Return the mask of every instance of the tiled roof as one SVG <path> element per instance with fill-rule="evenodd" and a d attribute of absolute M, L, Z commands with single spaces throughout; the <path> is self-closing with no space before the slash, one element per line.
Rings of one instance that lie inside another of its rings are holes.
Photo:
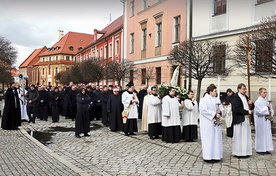
<path fill-rule="evenodd" d="M 39 56 L 44 56 L 60 54 L 75 54 L 81 50 L 83 48 L 93 39 L 93 35 L 89 34 L 73 32 L 69 32 L 64 36 L 62 38 L 46 51 L 40 54 Z"/>
<path fill-rule="evenodd" d="M 27 57 L 25 61 L 23 61 L 19 67 L 20 68 L 26 67 L 28 66 L 32 66 L 39 61 L 39 59 L 38 55 L 43 52 L 47 51 L 47 47 L 45 45 L 44 47 L 36 49 Z"/>
<path fill-rule="evenodd" d="M 102 39 L 103 39 L 108 36 L 122 28 L 123 28 L 123 16 L 121 16 L 115 20 L 110 24 L 103 29 L 101 30 L 97 30 L 97 33 L 102 34 L 103 34 L 100 38 L 95 41 L 93 40 L 90 41 L 87 46 L 84 47 L 84 49 L 88 48 L 92 45 L 96 43 Z"/>

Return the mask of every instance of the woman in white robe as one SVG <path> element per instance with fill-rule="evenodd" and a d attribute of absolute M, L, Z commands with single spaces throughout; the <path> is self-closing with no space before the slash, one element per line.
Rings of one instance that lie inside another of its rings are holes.
<path fill-rule="evenodd" d="M 166 95 L 162 100 L 162 140 L 166 142 L 175 143 L 179 142 L 181 139 L 181 131 L 180 122 L 179 107 L 181 107 L 181 105 L 178 100 L 174 95 L 175 95 L 175 89 L 173 88 L 172 87 L 169 91 L 169 95 Z"/>
<path fill-rule="evenodd" d="M 160 97 L 156 92 L 157 90 L 157 86 L 156 88 L 155 86 L 151 88 L 152 93 L 148 98 L 148 110 L 149 108 L 148 115 L 148 134 L 151 140 L 152 139 L 156 139 L 160 137 L 158 136 L 162 134 L 162 128 L 161 124 L 162 118 L 162 101 Z"/>
<path fill-rule="evenodd" d="M 269 152 L 274 150 L 271 128 L 271 121 L 265 117 L 269 116 L 273 117 L 274 113 L 274 111 L 271 105 L 266 99 L 267 92 L 265 88 L 260 88 L 259 91 L 260 97 L 256 100 L 255 104 L 254 115 L 255 135 L 255 146 L 256 152 L 261 153 Z"/>
<path fill-rule="evenodd" d="M 194 93 L 193 91 L 189 91 L 188 94 L 188 98 L 184 100 L 184 105 L 182 113 L 182 127 L 183 125 L 182 134 L 182 138 L 187 142 L 193 142 L 193 141 L 198 139 L 198 136 L 197 127 L 199 115 L 198 104 L 196 100 L 194 98 Z"/>
<path fill-rule="evenodd" d="M 199 105 L 200 119 L 200 131 L 202 146 L 202 153 L 203 159 L 207 162 L 217 160 L 221 160 L 223 157 L 222 130 L 222 129 L 221 125 L 215 125 L 215 121 L 220 119 L 223 114 L 224 114 L 224 109 L 220 101 L 217 97 L 217 90 L 215 85 L 211 84 L 207 89 L 207 93 L 205 95 L 200 101 Z"/>
<path fill-rule="evenodd" d="M 131 108 L 127 117 L 127 119 L 126 124 L 123 124 L 123 129 L 126 136 L 131 135 L 135 135 L 135 133 L 133 133 L 138 131 L 137 125 L 138 113 L 138 109 L 137 107 L 139 103 L 139 101 L 135 92 L 134 93 L 134 88 L 133 84 L 129 85 L 128 86 L 128 90 L 123 93 L 122 96 L 122 104 L 124 105 L 124 109 L 127 109 L 130 105 L 131 107 Z"/>

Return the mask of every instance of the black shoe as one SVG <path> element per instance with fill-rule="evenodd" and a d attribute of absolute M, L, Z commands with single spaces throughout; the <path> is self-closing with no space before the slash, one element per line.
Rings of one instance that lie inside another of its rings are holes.
<path fill-rule="evenodd" d="M 72 119 L 72 121 L 75 121 L 75 119 Z"/>
<path fill-rule="evenodd" d="M 84 136 L 91 136 L 87 133 L 85 133 Z"/>
<path fill-rule="evenodd" d="M 35 124 L 35 121 L 32 121 L 33 124 Z"/>
<path fill-rule="evenodd" d="M 125 133 L 125 136 L 129 136 L 129 134 Z"/>
<path fill-rule="evenodd" d="M 155 139 L 160 139 L 160 136 L 155 136 Z"/>
<path fill-rule="evenodd" d="M 130 135 L 137 135 L 134 133 L 130 133 Z"/>
<path fill-rule="evenodd" d="M 151 138 L 149 139 L 154 140 L 154 137 L 152 136 L 149 137 Z"/>
<path fill-rule="evenodd" d="M 77 138 L 81 138 L 81 136 L 80 135 L 76 135 Z"/>

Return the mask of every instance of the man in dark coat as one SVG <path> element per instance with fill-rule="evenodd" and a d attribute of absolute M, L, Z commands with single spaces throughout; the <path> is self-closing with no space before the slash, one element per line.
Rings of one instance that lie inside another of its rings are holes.
<path fill-rule="evenodd" d="M 30 88 L 30 89 L 27 93 L 26 97 L 27 101 L 27 113 L 29 117 L 29 124 L 30 122 L 35 123 L 35 120 L 37 116 L 38 101 L 39 97 L 38 91 L 36 90 L 35 85 L 31 85 Z"/>
<path fill-rule="evenodd" d="M 38 108 L 38 115 L 40 119 L 40 120 L 44 120 L 47 121 L 48 119 L 48 115 L 49 99 L 49 94 L 47 90 L 44 89 L 46 88 L 42 85 L 39 89 L 39 98 L 38 103 L 39 101 Z"/>
<path fill-rule="evenodd" d="M 113 90 L 113 94 L 109 96 L 107 103 L 107 110 L 109 113 L 109 124 L 111 132 L 122 131 L 122 125 L 123 127 L 122 119 L 123 103 L 122 105 L 121 95 L 119 94 L 119 90 L 120 89 L 116 88 L 114 89 Z"/>
<path fill-rule="evenodd" d="M 102 121 L 103 125 L 108 126 L 109 122 L 108 121 L 107 104 L 108 99 L 110 94 L 109 94 L 107 86 L 105 86 L 104 85 L 103 90 L 101 93 L 102 111 Z"/>
<path fill-rule="evenodd" d="M 142 119 L 142 112 L 143 106 L 144 98 L 147 94 L 147 89 L 148 87 L 147 86 L 143 86 L 143 89 L 139 91 L 138 96 L 139 101 L 138 114 L 138 119 Z"/>
<path fill-rule="evenodd" d="M 101 93 L 99 85 L 97 85 L 95 90 L 92 92 L 95 94 L 96 98 L 96 103 L 95 112 L 96 120 L 100 120 L 102 117 L 102 112 L 101 97 Z"/>
<path fill-rule="evenodd" d="M 78 93 L 77 88 L 77 87 L 75 84 L 74 87 L 73 85 L 69 94 L 69 98 L 70 110 L 69 118 L 73 120 L 71 121 L 74 121 L 76 117 L 77 109 L 76 97 Z"/>
<path fill-rule="evenodd" d="M 5 94 L 5 104 L 3 112 L 1 127 L 2 129 L 9 130 L 13 130 L 18 129 L 18 126 L 21 126 L 21 112 L 19 99 L 18 94 L 16 90 L 16 85 L 13 81 L 10 85 L 10 88 L 8 88 Z"/>
<path fill-rule="evenodd" d="M 91 101 L 89 107 L 89 117 L 90 121 L 94 120 L 95 118 L 96 112 L 95 114 L 96 104 L 96 96 L 93 92 L 92 87 L 89 85 L 88 87 L 87 85 L 86 94 L 90 97 Z"/>

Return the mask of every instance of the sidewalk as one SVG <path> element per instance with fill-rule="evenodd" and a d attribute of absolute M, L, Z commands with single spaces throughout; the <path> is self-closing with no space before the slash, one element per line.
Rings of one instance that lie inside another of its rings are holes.
<path fill-rule="evenodd" d="M 207 163 L 202 160 L 201 151 L 201 141 L 188 143 L 183 141 L 176 144 L 164 143 L 160 139 L 150 140 L 146 133 L 138 132 L 136 136 L 127 137 L 121 132 L 113 133 L 107 127 L 103 127 L 99 121 L 93 121 L 91 125 L 98 128 L 91 131 L 91 136 L 79 139 L 74 136 L 74 122 L 62 117 L 59 123 L 52 123 L 51 120 L 47 121 L 43 121 L 37 120 L 35 124 L 23 123 L 19 130 L 13 131 L 0 130 L 0 146 L 1 150 L 0 159 L 0 176 L 5 175 L 99 175 L 170 175 L 252 175 L 276 175 L 276 155 L 275 151 L 268 155 L 260 155 L 255 152 L 254 147 L 254 134 L 252 139 L 253 145 L 253 155 L 248 158 L 236 158 L 231 155 L 231 139 L 226 137 L 223 133 L 224 156 L 223 161 L 216 163 Z M 46 147 L 28 134 L 27 131 L 32 131 L 49 132 L 52 128 L 63 129 L 55 132 L 50 144 Z M 274 147 L 276 143 L 274 135 Z M 139 119 L 139 127 L 141 121 Z"/>

